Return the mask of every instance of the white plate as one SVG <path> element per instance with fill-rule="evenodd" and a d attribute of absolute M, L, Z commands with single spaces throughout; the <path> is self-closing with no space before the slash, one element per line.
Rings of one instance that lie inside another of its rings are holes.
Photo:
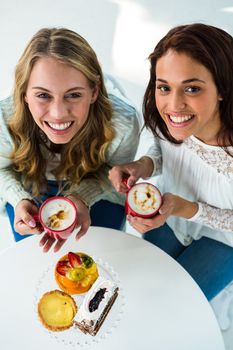
<path fill-rule="evenodd" d="M 99 275 L 111 280 L 115 282 L 119 288 L 119 294 L 97 334 L 94 336 L 88 335 L 90 334 L 85 334 L 75 326 L 71 327 L 71 328 L 61 332 L 52 332 L 46 329 L 45 330 L 46 333 L 57 341 L 64 344 L 73 346 L 82 346 L 89 345 L 93 342 L 97 343 L 105 338 L 114 331 L 121 319 L 123 314 L 125 305 L 123 292 L 121 284 L 117 274 L 109 264 L 96 257 L 93 257 L 98 267 Z M 47 292 L 55 289 L 59 289 L 54 276 L 54 264 L 48 267 L 43 273 L 41 277 L 40 277 L 36 286 L 35 297 L 35 311 L 37 314 L 37 306 L 39 301 L 43 294 Z M 80 307 L 85 294 L 79 295 L 72 295 L 77 304 L 78 308 Z"/>

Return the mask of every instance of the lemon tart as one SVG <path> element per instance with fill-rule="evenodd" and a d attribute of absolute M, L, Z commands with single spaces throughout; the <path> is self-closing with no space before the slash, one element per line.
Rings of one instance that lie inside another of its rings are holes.
<path fill-rule="evenodd" d="M 64 256 L 60 258 L 56 265 L 55 270 L 55 278 L 58 285 L 63 291 L 69 294 L 79 294 L 87 292 L 91 287 L 96 280 L 99 275 L 96 263 L 90 256 L 84 253 L 78 252 L 76 253 L 70 252 Z"/>
<path fill-rule="evenodd" d="M 61 331 L 65 330 L 69 328 L 73 325 L 73 319 L 77 312 L 77 306 L 73 298 L 68 294 L 58 290 L 54 290 L 45 293 L 41 298 L 38 304 L 38 312 L 39 318 L 43 325 L 48 329 L 54 331 Z"/>

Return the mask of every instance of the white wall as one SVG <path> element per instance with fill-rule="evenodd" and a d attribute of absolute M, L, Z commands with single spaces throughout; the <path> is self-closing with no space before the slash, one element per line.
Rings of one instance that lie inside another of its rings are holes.
<path fill-rule="evenodd" d="M 26 44 L 33 34 L 43 26 L 63 26 L 75 30 L 85 37 L 96 51 L 105 71 L 118 77 L 126 89 L 129 96 L 140 106 L 148 75 L 148 66 L 146 58 L 153 49 L 159 39 L 174 25 L 197 21 L 212 24 L 223 28 L 233 34 L 233 0 L 197 0 L 193 1 L 181 0 L 83 0 L 41 0 L 37 1 L 29 0 L 0 0 L 0 41 L 1 45 L 0 64 L 0 98 L 7 96 L 11 91 L 14 67 Z"/>

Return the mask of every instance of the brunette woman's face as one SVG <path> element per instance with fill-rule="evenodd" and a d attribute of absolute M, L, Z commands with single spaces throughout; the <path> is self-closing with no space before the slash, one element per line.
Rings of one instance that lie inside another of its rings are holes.
<path fill-rule="evenodd" d="M 220 128 L 220 124 L 219 102 L 222 98 L 219 95 L 211 73 L 201 64 L 184 53 L 178 53 L 173 50 L 169 50 L 165 55 L 158 59 L 156 66 L 156 81 L 155 94 L 156 106 L 170 133 L 176 140 L 183 140 L 192 135 L 209 144 L 216 144 L 216 136 Z"/>
<path fill-rule="evenodd" d="M 43 57 L 38 60 L 33 67 L 30 76 L 25 97 L 26 102 L 34 120 L 39 127 L 47 136 L 50 141 L 56 144 L 65 144 L 69 142 L 81 128 L 87 120 L 89 112 L 90 105 L 96 101 L 98 94 L 98 88 L 91 88 L 87 79 L 80 71 L 53 58 L 49 57 Z"/>

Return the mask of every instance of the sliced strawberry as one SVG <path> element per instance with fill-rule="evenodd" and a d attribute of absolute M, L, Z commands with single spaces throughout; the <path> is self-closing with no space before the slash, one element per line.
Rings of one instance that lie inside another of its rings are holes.
<path fill-rule="evenodd" d="M 69 262 L 72 267 L 75 268 L 80 267 L 82 265 L 82 261 L 80 256 L 72 252 L 69 252 L 68 255 Z"/>
<path fill-rule="evenodd" d="M 56 270 L 58 273 L 64 276 L 68 273 L 71 268 L 70 264 L 68 260 L 62 260 L 64 261 L 60 261 L 57 263 Z"/>

